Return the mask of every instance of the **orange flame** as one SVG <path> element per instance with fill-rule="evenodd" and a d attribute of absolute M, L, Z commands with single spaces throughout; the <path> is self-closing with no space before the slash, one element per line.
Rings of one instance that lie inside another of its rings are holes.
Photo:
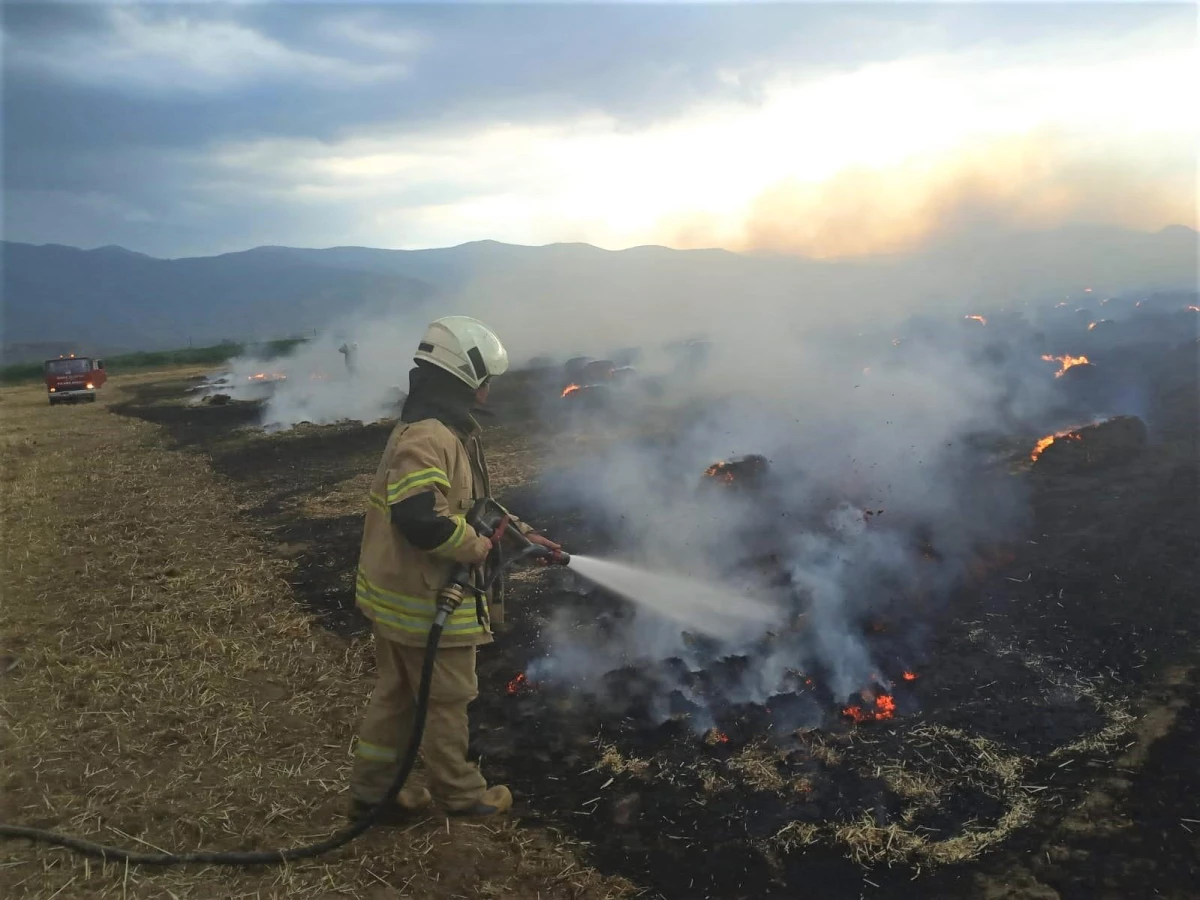
<path fill-rule="evenodd" d="M 580 390 L 581 386 L 578 384 L 570 384 L 562 391 L 561 397 L 564 398 Z"/>
<path fill-rule="evenodd" d="M 1040 359 L 1050 362 L 1057 362 L 1061 364 L 1060 370 L 1055 373 L 1055 377 L 1061 377 L 1070 368 L 1077 365 L 1085 365 L 1090 364 L 1088 358 L 1085 356 L 1074 357 L 1069 355 L 1057 356 L 1043 354 Z"/>
<path fill-rule="evenodd" d="M 728 468 L 729 464 L 724 461 L 718 461 L 706 469 L 704 473 L 705 477 L 716 479 L 725 483 L 733 483 L 735 480 L 735 475 L 732 468 Z"/>
<path fill-rule="evenodd" d="M 506 689 L 508 695 L 514 696 L 523 691 L 530 690 L 535 686 L 529 681 L 524 673 L 519 673 L 508 682 Z"/>
<path fill-rule="evenodd" d="M 1087 329 L 1088 331 L 1094 330 L 1094 329 L 1098 323 L 1094 321 L 1088 324 Z"/>
<path fill-rule="evenodd" d="M 843 715 L 850 718 L 856 723 L 868 721 L 879 721 L 893 718 L 895 714 L 895 701 L 891 694 L 881 693 L 871 698 L 864 696 L 864 704 L 847 706 L 843 710 Z"/>
<path fill-rule="evenodd" d="M 1031 453 L 1031 460 L 1035 462 L 1046 448 L 1059 439 L 1076 440 L 1082 440 L 1082 435 L 1078 433 L 1078 429 L 1068 429 L 1061 432 L 1043 437 L 1035 445 Z"/>
<path fill-rule="evenodd" d="M 909 671 L 903 672 L 902 677 L 905 681 L 914 681 L 919 677 L 917 673 Z"/>
<path fill-rule="evenodd" d="M 715 728 L 711 728 L 704 736 L 704 742 L 711 746 L 728 743 L 730 740 L 729 736 L 723 732 Z"/>
<path fill-rule="evenodd" d="M 967 320 L 971 320 L 976 321 L 984 325 L 987 325 L 987 320 L 984 316 L 980 315 L 968 315 L 964 317 Z"/>

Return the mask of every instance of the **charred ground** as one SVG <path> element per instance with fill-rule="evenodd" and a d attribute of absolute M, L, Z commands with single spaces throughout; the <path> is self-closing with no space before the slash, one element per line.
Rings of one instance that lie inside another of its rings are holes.
<path fill-rule="evenodd" d="M 542 632 L 551 614 L 567 613 L 594 628 L 625 614 L 621 602 L 581 585 L 567 573 L 513 580 L 510 629 L 482 657 L 472 740 L 491 778 L 512 785 L 524 814 L 554 823 L 590 843 L 594 864 L 629 876 L 664 897 L 787 896 L 818 883 L 824 896 L 1017 897 L 1196 896 L 1200 775 L 1195 767 L 1198 690 L 1195 674 L 1197 566 L 1196 375 L 1194 350 L 1160 371 L 1150 399 L 1151 443 L 1130 462 L 1096 469 L 1022 472 L 1032 496 L 1032 519 L 1020 538 L 988 555 L 948 602 L 922 614 L 919 636 L 901 609 L 867 629 L 880 657 L 895 665 L 897 717 L 856 726 L 836 714 L 840 700 L 823 693 L 821 678 L 771 702 L 772 716 L 753 706 L 720 707 L 708 740 L 679 718 L 662 723 L 647 711 L 671 680 L 652 669 L 612 671 L 607 690 L 595 696 L 508 684 L 544 652 Z M 353 604 L 352 576 L 361 534 L 361 498 L 391 425 L 306 427 L 274 437 L 255 432 L 253 404 L 183 405 L 186 383 L 151 386 L 119 411 L 159 423 L 183 452 L 200 452 L 239 488 L 246 528 L 268 533 L 295 563 L 289 578 L 298 601 L 347 639 L 365 631 Z M 615 537 L 582 510 L 558 504 L 535 466 L 503 479 L 501 498 L 577 552 L 604 553 Z M 489 444 L 503 460 L 533 454 L 526 405 L 513 404 L 514 419 L 490 429 Z M 822 726 L 793 733 L 776 728 L 781 707 L 809 722 L 813 708 L 827 712 Z M 705 669 L 704 678 L 739 678 L 739 661 L 724 659 Z"/>

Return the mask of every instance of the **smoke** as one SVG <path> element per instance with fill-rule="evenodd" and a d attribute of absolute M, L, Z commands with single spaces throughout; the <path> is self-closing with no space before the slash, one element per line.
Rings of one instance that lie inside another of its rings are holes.
<path fill-rule="evenodd" d="M 667 380 L 670 407 L 691 409 L 684 423 L 660 421 L 661 409 L 616 403 L 615 421 L 639 420 L 654 435 L 613 443 L 544 486 L 555 507 L 576 510 L 615 535 L 614 557 L 660 572 L 685 572 L 727 592 L 732 610 L 739 596 L 772 597 L 784 626 L 749 636 L 734 628 L 697 644 L 686 625 L 656 614 L 652 604 L 637 605 L 625 620 L 582 624 L 563 612 L 546 631 L 550 653 L 529 675 L 603 693 L 605 673 L 630 665 L 662 671 L 662 696 L 681 691 L 709 711 L 692 719 L 702 729 L 717 715 L 711 704 L 761 703 L 793 689 L 799 676 L 817 677 L 839 701 L 895 672 L 895 659 L 881 660 L 864 634 L 863 623 L 885 612 L 910 620 L 926 614 L 911 604 L 947 593 L 979 551 L 1009 536 L 1023 516 L 1022 490 L 1015 480 L 983 477 L 985 458 L 971 443 L 1042 415 L 1052 402 L 1053 370 L 1041 366 L 1027 327 L 980 326 L 957 319 L 926 333 L 913 324 L 895 346 L 887 334 L 827 330 L 810 339 L 784 328 L 766 329 L 753 319 L 726 322 L 701 370 Z M 769 483 L 758 493 L 704 488 L 700 475 L 713 461 L 758 453 L 772 461 Z M 739 677 L 699 695 L 692 682 L 715 660 L 749 658 Z M 680 669 L 655 669 L 671 659 L 683 663 Z M 994 352 L 996 343 L 1021 349 L 1007 354 Z M 917 653 L 902 642 L 896 653 Z"/>
<path fill-rule="evenodd" d="M 1119 368 L 1112 331 L 1086 328 L 1090 320 L 1143 321 L 1141 314 L 1077 292 L 1063 310 L 1056 292 L 1029 308 L 1011 298 L 976 308 L 948 267 L 912 275 L 911 269 L 748 259 L 720 252 L 683 259 L 648 248 L 622 269 L 596 248 L 561 246 L 477 273 L 469 287 L 433 310 L 361 313 L 279 361 L 237 360 L 230 378 L 235 393 L 266 393 L 263 425 L 275 429 L 301 422 L 368 421 L 394 414 L 420 333 L 432 315 L 475 314 L 501 334 L 516 369 L 538 355 L 554 360 L 542 379 L 522 382 L 544 416 L 527 424 L 549 442 L 585 448 L 567 469 L 547 474 L 529 519 L 586 520 L 612 545 L 567 547 L 645 568 L 663 578 L 686 575 L 736 597 L 766 598 L 775 606 L 777 627 L 689 629 L 680 619 L 678 592 L 659 598 L 677 614 L 657 615 L 652 606 L 608 608 L 584 622 L 563 609 L 541 633 L 548 654 L 531 665 L 528 677 L 603 694 L 610 674 L 631 665 L 660 679 L 661 717 L 686 707 L 701 728 L 729 704 L 761 703 L 814 678 L 839 702 L 873 684 L 884 684 L 920 656 L 919 631 L 978 559 L 1015 534 L 1027 514 L 1023 482 L 1004 471 L 1012 457 L 1025 457 L 1035 437 L 1071 422 L 1079 404 L 1043 354 L 1090 354 L 1101 372 Z M 606 358 L 630 346 L 641 352 L 629 385 L 598 392 L 595 406 L 573 406 L 561 397 L 566 359 L 585 354 Z M 771 461 L 769 480 L 759 492 L 732 491 L 701 483 L 701 474 L 714 460 L 759 453 Z M 357 371 L 347 371 L 338 348 L 345 341 L 358 344 Z M 256 373 L 277 371 L 287 377 L 269 386 L 249 380 Z M 707 351 L 688 357 L 680 342 L 702 337 Z M 900 624 L 880 639 L 866 626 L 876 620 Z M 1108 412 L 1124 413 L 1115 394 Z"/>
<path fill-rule="evenodd" d="M 1023 229 L 1046 229 L 1077 221 L 1153 230 L 1169 224 L 1197 225 L 1195 167 L 1191 161 L 1154 167 L 1141 158 L 1137 164 L 1110 157 L 1096 158 L 1072 149 L 1064 138 L 1051 132 L 1039 132 L 1019 138 L 1010 138 L 938 156 L 926 156 L 889 169 L 853 168 L 817 184 L 788 180 L 769 187 L 750 203 L 739 235 L 731 235 L 725 244 L 739 249 L 801 254 L 814 258 L 846 258 L 899 253 L 960 241 L 966 236 Z M 701 246 L 713 235 L 692 222 L 674 232 L 681 246 Z"/>
<path fill-rule="evenodd" d="M 269 358 L 255 351 L 231 361 L 228 371 L 204 386 L 200 399 L 223 393 L 235 400 L 262 401 L 261 425 L 268 431 L 287 429 L 301 423 L 373 422 L 396 414 L 407 389 L 413 351 L 428 322 L 421 312 L 387 313 L 372 311 L 344 317 L 334 329 L 320 333 L 282 357 Z"/>

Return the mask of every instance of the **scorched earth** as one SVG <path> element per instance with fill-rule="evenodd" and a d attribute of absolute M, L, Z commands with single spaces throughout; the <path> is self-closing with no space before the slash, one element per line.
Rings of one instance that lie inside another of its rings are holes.
<path fill-rule="evenodd" d="M 688 665 L 675 658 L 613 667 L 586 687 L 540 677 L 553 637 L 569 632 L 580 647 L 601 646 L 631 612 L 626 603 L 565 572 L 526 573 L 510 580 L 508 629 L 480 657 L 481 696 L 473 708 L 473 746 L 491 780 L 511 784 L 523 819 L 547 823 L 587 843 L 587 861 L 664 897 L 783 897 L 814 889 L 829 897 L 1197 897 L 1200 822 L 1197 729 L 1197 512 L 1196 343 L 1184 334 L 1170 356 L 1153 346 L 1125 359 L 1126 371 L 1153 370 L 1142 411 L 1154 428 L 1118 421 L 1092 431 L 1084 404 L 1079 425 L 1056 436 L 1013 435 L 998 468 L 993 447 L 979 479 L 1020 479 L 1030 496 L 1030 515 L 1010 541 L 978 549 L 950 595 L 932 602 L 916 588 L 854 625 L 880 669 L 850 697 L 833 691 L 827 671 L 790 671 L 788 689 L 763 700 L 740 702 L 756 665 L 754 652 L 723 656 L 695 635 Z M 244 516 L 293 563 L 288 577 L 297 601 L 344 641 L 363 642 L 365 625 L 353 607 L 353 579 L 366 485 L 393 422 L 302 427 L 268 436 L 255 429 L 258 402 L 194 405 L 184 400 L 191 382 L 166 380 L 146 387 L 118 412 L 161 425 L 180 453 L 198 452 L 243 495 Z M 620 441 L 671 443 L 676 423 L 653 434 L 541 425 L 526 394 L 543 388 L 545 379 L 517 375 L 496 390 L 501 423 L 486 429 L 501 499 L 575 552 L 599 556 L 621 549 L 619 528 L 554 488 L 563 472 L 588 467 Z M 1045 354 L 1047 378 L 1084 397 L 1090 362 L 1065 352 Z M 804 642 L 803 624 L 792 633 L 763 639 Z M 894 511 L 862 510 L 867 527 Z M 765 467 L 754 461 L 755 485 Z"/>

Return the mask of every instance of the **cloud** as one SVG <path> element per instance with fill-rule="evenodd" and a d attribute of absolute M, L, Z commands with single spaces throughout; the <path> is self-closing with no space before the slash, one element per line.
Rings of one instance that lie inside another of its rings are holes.
<path fill-rule="evenodd" d="M 136 7 L 117 7 L 107 10 L 109 31 L 102 41 L 87 33 L 69 34 L 58 39 L 29 42 L 6 40 L 6 52 L 14 69 L 30 69 L 95 88 L 107 87 L 161 95 L 196 92 L 223 92 L 263 79 L 302 81 L 324 80 L 349 87 L 403 74 L 406 68 L 399 63 L 356 65 L 350 61 L 297 50 L 232 19 L 203 18 L 181 11 L 150 12 Z"/>
<path fill-rule="evenodd" d="M 1178 8 L 1043 8 L 1034 18 L 1017 8 L 822 5 L 550 6 L 246 3 L 190 5 L 19 5 L 6 9 L 4 28 L 4 198 L 7 233 L 16 240 L 118 243 L 169 255 L 227 250 L 255 243 L 426 245 L 485 237 L 525 241 L 591 239 L 609 246 L 666 239 L 682 226 L 689 236 L 725 233 L 748 199 L 786 178 L 793 159 L 834 172 L 910 140 L 898 127 L 876 136 L 889 109 L 904 113 L 910 106 L 871 100 L 883 73 L 916 72 L 925 60 L 943 60 L 940 94 L 953 104 L 943 117 L 927 112 L 907 132 L 926 142 L 982 102 L 968 67 L 1030 73 L 1029 59 L 1058 61 L 1094 82 L 1123 57 L 1195 42 Z M 755 126 L 783 90 L 814 95 L 831 83 L 859 86 L 859 92 L 777 116 L 793 133 Z M 1050 94 L 1068 102 L 1081 92 L 1044 81 L 1004 86 L 1029 105 Z M 1149 93 L 1133 104 L 1109 78 L 1120 116 L 1143 106 L 1159 119 L 1166 101 Z M 1106 128 L 1103 106 L 1093 105 L 1093 121 Z M 837 142 L 830 137 L 834 120 L 843 122 Z M 147 215 L 162 227 L 142 228 Z"/>

